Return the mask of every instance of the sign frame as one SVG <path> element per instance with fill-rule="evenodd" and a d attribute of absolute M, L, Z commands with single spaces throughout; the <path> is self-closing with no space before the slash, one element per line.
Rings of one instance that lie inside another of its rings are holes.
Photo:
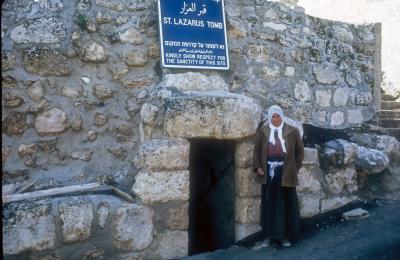
<path fill-rule="evenodd" d="M 157 0 L 158 7 L 159 27 L 160 52 L 161 60 L 161 66 L 164 68 L 174 68 L 193 69 L 197 69 L 220 70 L 229 70 L 230 68 L 229 55 L 229 51 L 227 37 L 227 32 L 225 15 L 225 11 L 224 0 L 211 0 L 216 2 L 221 1 L 222 14 L 224 35 L 225 56 L 227 65 L 225 67 L 209 66 L 202 66 L 180 65 L 165 64 L 164 49 L 164 42 L 163 27 L 162 18 L 161 1 L 169 1 L 167 0 Z M 169 0 L 172 1 L 174 0 Z"/>

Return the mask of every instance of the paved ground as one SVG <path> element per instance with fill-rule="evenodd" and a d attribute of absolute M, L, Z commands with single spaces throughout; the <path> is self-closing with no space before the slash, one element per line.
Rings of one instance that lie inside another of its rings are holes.
<path fill-rule="evenodd" d="M 325 260 L 334 259 L 372 259 L 376 260 L 393 259 L 400 259 L 400 200 L 395 201 L 378 201 L 365 204 L 361 203 L 350 205 L 344 208 L 317 218 L 310 219 L 302 221 L 302 234 L 298 241 L 290 248 L 262 248 L 257 250 L 253 249 L 254 243 L 258 240 L 257 235 L 250 239 L 239 245 L 235 245 L 228 249 L 220 250 L 213 252 L 200 254 L 185 258 L 186 260 L 221 259 L 237 260 L 242 259 L 246 260 L 269 259 L 294 259 L 298 260 L 305 259 L 309 260 L 316 259 L 321 259 Z M 341 219 L 341 213 L 356 207 L 360 207 L 368 210 L 370 215 L 367 219 L 346 221 Z"/>

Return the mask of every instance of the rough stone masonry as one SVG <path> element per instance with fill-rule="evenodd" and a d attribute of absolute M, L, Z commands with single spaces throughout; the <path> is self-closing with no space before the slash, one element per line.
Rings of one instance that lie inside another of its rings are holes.
<path fill-rule="evenodd" d="M 109 194 L 93 194 L 46 198 L 3 205 L 3 255 L 8 259 L 26 258 L 35 259 L 165 259 L 182 257 L 188 254 L 189 142 L 191 138 L 227 139 L 236 142 L 235 155 L 236 208 L 235 231 L 237 241 L 258 230 L 260 191 L 251 169 L 252 138 L 263 117 L 262 111 L 272 104 L 280 104 L 291 122 L 298 125 L 305 124 L 332 129 L 347 129 L 364 123 L 375 115 L 374 88 L 379 87 L 380 75 L 376 74 L 377 33 L 374 25 L 357 26 L 307 16 L 302 8 L 261 0 L 232 0 L 225 3 L 231 70 L 225 71 L 160 69 L 156 0 L 15 0 L 2 3 L 2 178 L 3 192 L 13 193 L 34 180 L 32 191 L 92 182 L 107 182 L 134 196 L 135 202 L 129 203 Z M 400 193 L 400 144 L 393 136 L 353 134 L 352 140 L 337 139 L 306 148 L 305 166 L 301 169 L 299 191 L 302 217 L 308 217 L 337 208 L 365 195 L 365 189 L 373 195 L 378 188 L 387 196 Z"/>

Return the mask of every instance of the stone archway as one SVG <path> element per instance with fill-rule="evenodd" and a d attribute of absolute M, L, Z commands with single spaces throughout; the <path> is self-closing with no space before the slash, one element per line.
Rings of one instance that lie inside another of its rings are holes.
<path fill-rule="evenodd" d="M 251 139 L 254 135 L 261 118 L 261 108 L 252 99 L 240 94 L 230 93 L 223 79 L 218 77 L 206 77 L 198 73 L 175 74 L 166 78 L 161 84 L 161 102 L 144 105 L 141 112 L 142 117 L 141 130 L 142 142 L 135 160 L 135 166 L 141 169 L 137 176 L 132 190 L 137 197 L 141 199 L 143 204 L 150 206 L 157 212 L 157 208 L 167 209 L 160 218 L 160 227 L 156 227 L 161 236 L 174 237 L 181 246 L 180 254 L 168 255 L 166 257 L 188 255 L 188 222 L 187 218 L 189 209 L 189 161 L 190 139 L 227 140 L 234 143 L 235 221 L 235 240 L 237 241 L 260 229 L 259 222 L 260 185 L 252 171 L 252 157 L 253 143 Z M 172 87 L 181 91 L 168 91 Z M 197 86 L 192 82 L 202 82 Z"/>

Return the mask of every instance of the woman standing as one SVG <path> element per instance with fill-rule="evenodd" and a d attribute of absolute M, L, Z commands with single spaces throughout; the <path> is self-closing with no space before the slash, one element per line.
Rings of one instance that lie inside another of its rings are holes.
<path fill-rule="evenodd" d="M 297 174 L 301 166 L 304 154 L 304 147 L 298 129 L 285 123 L 283 117 L 283 111 L 279 106 L 273 105 L 268 109 L 268 118 L 269 124 L 260 127 L 257 134 L 254 151 L 254 168 L 257 174 L 262 177 L 261 222 L 265 237 L 270 239 L 270 244 L 274 246 L 281 245 L 285 247 L 291 246 L 290 240 L 298 237 L 299 233 L 299 214 L 298 201 L 296 187 L 298 183 Z"/>

